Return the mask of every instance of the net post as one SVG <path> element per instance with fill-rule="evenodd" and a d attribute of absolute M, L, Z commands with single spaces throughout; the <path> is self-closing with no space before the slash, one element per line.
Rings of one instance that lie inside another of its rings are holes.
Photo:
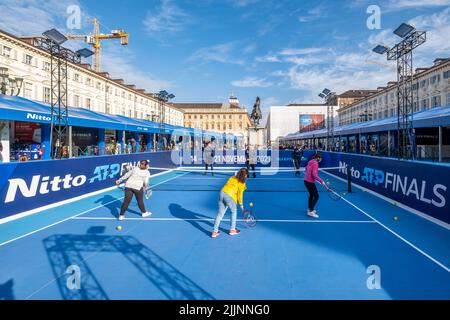
<path fill-rule="evenodd" d="M 349 165 L 346 165 L 347 177 L 347 189 L 348 193 L 351 193 L 352 191 L 351 174 L 351 173 Z"/>

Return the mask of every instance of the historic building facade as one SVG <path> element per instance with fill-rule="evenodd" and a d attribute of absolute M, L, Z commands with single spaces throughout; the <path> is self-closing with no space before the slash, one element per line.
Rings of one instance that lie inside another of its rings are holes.
<path fill-rule="evenodd" d="M 186 127 L 190 127 L 196 129 L 200 129 L 232 134 L 241 136 L 247 139 L 248 135 L 248 129 L 251 125 L 248 113 L 246 109 L 241 107 L 237 98 L 231 97 L 228 103 L 175 103 L 173 106 L 178 109 L 182 110 L 184 113 L 184 123 Z"/>
<path fill-rule="evenodd" d="M 68 106 L 87 108 L 99 112 L 136 118 L 159 121 L 161 105 L 154 94 L 138 88 L 132 84 L 128 84 L 122 79 L 112 79 L 106 71 L 98 73 L 91 69 L 90 64 L 75 64 L 68 62 L 68 93 L 67 102 Z M 23 84 L 19 95 L 28 99 L 49 103 L 51 98 L 50 83 L 50 55 L 45 51 L 33 46 L 33 39 L 19 38 L 0 30 L 0 67 L 2 71 L 10 76 L 23 78 Z M 164 104 L 165 116 L 165 122 L 174 125 L 184 125 L 184 115 L 182 111 L 168 104 Z"/>
<path fill-rule="evenodd" d="M 450 107 L 450 59 L 437 58 L 434 62 L 433 66 L 426 68 L 418 68 L 415 73 L 413 84 L 414 99 L 413 106 L 414 111 L 416 112 L 438 107 Z M 389 82 L 386 87 L 379 87 L 376 91 L 362 99 L 339 109 L 339 123 L 342 125 L 379 119 L 397 115 L 397 82 Z"/>

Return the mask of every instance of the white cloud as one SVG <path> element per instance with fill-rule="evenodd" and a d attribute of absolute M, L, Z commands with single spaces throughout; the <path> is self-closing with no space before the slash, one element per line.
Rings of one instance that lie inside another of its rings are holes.
<path fill-rule="evenodd" d="M 450 0 L 390 0 L 386 6 L 386 9 L 392 11 L 410 9 L 415 9 L 425 7 L 435 7 L 450 6 Z"/>
<path fill-rule="evenodd" d="M 232 81 L 231 83 L 234 87 L 251 88 L 266 88 L 272 86 L 273 84 L 272 82 L 268 82 L 267 80 L 263 78 L 251 77 L 247 77 L 245 78 L 240 80 Z"/>
<path fill-rule="evenodd" d="M 235 50 L 237 46 L 237 42 L 229 42 L 212 46 L 206 47 L 201 48 L 194 52 L 188 59 L 188 61 L 216 62 L 224 63 L 229 64 L 234 64 L 243 65 L 244 61 L 241 59 L 236 59 L 231 56 Z"/>
<path fill-rule="evenodd" d="M 253 4 L 258 2 L 261 0 L 230 0 L 230 1 L 234 6 L 239 7 L 245 7 L 251 4 Z"/>
<path fill-rule="evenodd" d="M 108 45 L 107 49 L 102 51 L 102 70 L 109 72 L 111 78 L 119 78 L 124 79 L 125 83 L 130 84 L 134 84 L 138 87 L 144 89 L 148 92 L 157 92 L 163 89 L 169 89 L 173 88 L 173 84 L 171 82 L 157 79 L 150 75 L 140 67 L 132 63 L 132 61 L 135 57 L 132 51 L 119 45 Z"/>
<path fill-rule="evenodd" d="M 325 52 L 330 51 L 329 49 L 325 48 L 288 48 L 280 51 L 280 55 L 288 56 L 295 55 L 300 55 L 313 54 Z"/>
<path fill-rule="evenodd" d="M 62 32 L 68 32 L 66 25 L 69 15 L 66 11 L 70 5 L 79 5 L 78 1 L 74 0 L 49 0 L 45 1 L 31 0 L 2 0 L 0 3 L 0 28 L 17 36 L 40 36 L 43 32 L 52 28 L 56 28 Z M 85 11 L 81 9 L 82 22 L 81 27 L 85 27 L 84 23 L 86 19 L 87 15 Z"/>
<path fill-rule="evenodd" d="M 150 35 L 160 38 L 163 34 L 171 34 L 183 31 L 186 25 L 192 23 L 192 18 L 184 10 L 177 6 L 170 0 L 161 0 L 161 6 L 156 10 L 147 12 L 147 16 L 143 23 Z"/>
<path fill-rule="evenodd" d="M 299 16 L 298 19 L 301 23 L 308 22 L 319 19 L 320 18 L 324 16 L 324 12 L 325 8 L 323 5 L 319 5 L 307 11 L 307 14 Z"/>
<path fill-rule="evenodd" d="M 281 62 L 281 61 L 276 55 L 270 54 L 268 54 L 262 57 L 256 57 L 255 60 L 257 62 Z"/>

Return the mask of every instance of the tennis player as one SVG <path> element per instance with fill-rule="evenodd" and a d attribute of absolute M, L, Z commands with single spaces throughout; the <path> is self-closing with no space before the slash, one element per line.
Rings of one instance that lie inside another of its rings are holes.
<path fill-rule="evenodd" d="M 212 167 L 211 168 L 211 172 L 213 177 L 214 175 L 214 168 L 213 168 L 215 153 L 214 147 L 212 146 L 212 142 L 207 142 L 204 148 L 204 152 L 205 170 L 204 175 L 206 175 L 208 171 L 208 166 Z"/>
<path fill-rule="evenodd" d="M 322 156 L 320 153 L 316 153 L 313 157 L 314 158 L 307 163 L 305 174 L 304 183 L 309 193 L 308 207 L 307 214 L 309 217 L 316 218 L 320 218 L 316 211 L 315 207 L 319 199 L 319 194 L 315 182 L 317 181 L 323 185 L 324 185 L 324 182 L 318 175 L 319 164 L 322 160 Z"/>
<path fill-rule="evenodd" d="M 128 208 L 134 194 L 136 199 L 143 218 L 148 217 L 153 213 L 146 211 L 143 199 L 144 195 L 144 190 L 149 184 L 150 173 L 148 169 L 148 160 L 142 160 L 138 166 L 128 172 L 118 180 L 116 182 L 117 185 L 121 184 L 124 180 L 127 180 L 125 187 L 125 197 L 120 211 L 119 220 L 124 220 L 125 216 L 125 212 Z"/>
<path fill-rule="evenodd" d="M 301 173 L 301 162 L 303 155 L 303 149 L 301 149 L 297 146 L 296 145 L 292 154 L 292 159 L 294 164 L 295 172 L 295 176 L 299 176 Z"/>
<path fill-rule="evenodd" d="M 238 171 L 236 175 L 230 178 L 222 189 L 220 193 L 218 207 L 218 213 L 216 217 L 214 226 L 214 230 L 212 234 L 212 238 L 215 238 L 219 236 L 219 226 L 228 208 L 231 210 L 231 227 L 229 233 L 232 236 L 237 235 L 241 232 L 236 228 L 237 212 L 237 205 L 239 205 L 242 211 L 244 211 L 243 200 L 243 195 L 246 188 L 246 181 L 248 177 L 249 173 L 246 168 L 243 168 Z"/>

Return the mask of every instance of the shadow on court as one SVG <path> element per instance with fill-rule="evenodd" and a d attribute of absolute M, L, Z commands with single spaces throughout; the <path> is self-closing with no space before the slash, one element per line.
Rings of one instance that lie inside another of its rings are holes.
<path fill-rule="evenodd" d="M 114 236 L 102 235 L 105 227 L 91 227 L 86 235 L 53 235 L 43 240 L 45 249 L 62 298 L 66 300 L 105 300 L 110 299 L 89 266 L 89 262 L 81 256 L 86 253 L 91 256 L 97 253 L 120 253 L 156 287 L 167 299 L 174 300 L 210 300 L 215 298 L 204 290 L 156 253 L 131 236 Z M 79 291 L 68 289 L 67 282 L 70 275 L 66 273 L 67 268 L 72 265 L 80 267 L 81 278 Z M 133 288 L 126 288 L 127 292 Z"/>
<path fill-rule="evenodd" d="M 212 219 L 210 217 L 190 211 L 184 208 L 178 204 L 173 203 L 169 205 L 169 209 L 172 216 L 179 219 L 186 220 L 186 222 L 190 224 L 195 228 L 200 231 L 207 236 L 210 237 L 214 227 L 214 221 L 208 221 L 202 220 L 203 221 L 188 220 L 185 219 Z M 220 231 L 225 232 L 225 233 L 229 231 L 221 227 Z M 202 225 L 208 226 L 206 228 L 202 226 Z"/>
<path fill-rule="evenodd" d="M 2 284 L 0 284 L 0 300 L 15 300 L 15 297 L 13 291 L 14 284 L 14 280 L 12 279 L 11 279 L 6 282 Z"/>
<path fill-rule="evenodd" d="M 111 215 L 117 218 L 119 217 L 120 210 L 122 203 L 122 199 L 118 198 L 112 196 L 107 194 L 108 195 L 105 195 L 101 198 L 95 201 L 96 204 L 100 204 L 102 205 L 110 211 Z M 141 216 L 141 213 L 137 211 L 130 209 L 130 208 L 132 204 L 130 204 L 130 206 L 127 210 L 125 214 L 130 213 L 137 214 L 135 215 Z M 136 200 L 131 200 L 134 201 Z"/>

